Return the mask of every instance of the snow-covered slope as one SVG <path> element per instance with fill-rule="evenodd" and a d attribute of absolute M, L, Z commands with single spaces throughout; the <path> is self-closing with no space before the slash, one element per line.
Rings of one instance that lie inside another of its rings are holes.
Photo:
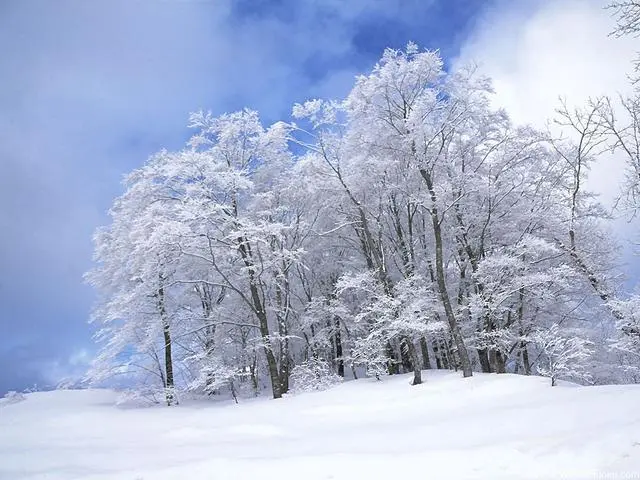
<path fill-rule="evenodd" d="M 27 401 L 0 407 L 0 479 L 127 479 L 131 480 L 194 479 L 230 480 L 235 479 L 378 479 L 411 478 L 454 479 L 581 478 L 629 478 L 633 472 L 640 474 L 640 388 L 633 386 L 582 387 L 563 385 L 551 389 L 546 378 L 505 375 L 477 375 L 467 380 L 453 373 L 427 372 L 427 384 L 411 387 L 407 376 L 390 377 L 378 382 L 368 379 L 345 383 L 328 391 L 291 396 L 281 400 L 256 400 L 235 404 L 188 404 L 173 408 L 122 409 L 114 406 L 115 394 L 109 391 L 60 391 L 27 395 Z"/>

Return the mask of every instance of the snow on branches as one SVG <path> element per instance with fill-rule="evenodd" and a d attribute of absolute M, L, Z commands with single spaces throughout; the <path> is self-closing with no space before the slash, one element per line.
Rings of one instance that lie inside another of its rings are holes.
<path fill-rule="evenodd" d="M 293 121 L 263 125 L 257 112 L 247 109 L 217 116 L 200 110 L 189 117 L 192 137 L 180 151 L 160 151 L 126 177 L 125 190 L 110 209 L 111 223 L 94 234 L 96 266 L 86 277 L 100 295 L 92 319 L 101 326 L 98 338 L 102 347 L 89 377 L 97 381 L 123 379 L 122 385 L 154 386 L 173 405 L 181 389 L 202 394 L 258 394 L 265 389 L 278 399 L 290 389 L 326 388 L 340 378 L 413 372 L 413 384 L 421 383 L 423 368 L 459 368 L 465 377 L 477 370 L 500 373 L 509 370 L 529 375 L 535 365 L 552 378 L 588 378 L 580 367 L 593 342 L 602 345 L 614 320 L 619 331 L 631 333 L 618 339 L 617 349 L 636 353 L 635 302 L 613 304 L 608 237 L 601 208 L 584 186 L 586 158 L 572 139 L 552 140 L 547 133 L 513 126 L 505 112 L 491 107 L 491 83 L 470 67 L 447 71 L 439 54 L 410 44 L 403 50 L 387 49 L 371 71 L 358 77 L 345 99 L 315 99 L 293 106 Z M 612 360 L 598 349 L 601 366 Z M 596 135 L 590 126 L 583 134 Z M 572 115 L 564 118 L 582 124 Z"/>

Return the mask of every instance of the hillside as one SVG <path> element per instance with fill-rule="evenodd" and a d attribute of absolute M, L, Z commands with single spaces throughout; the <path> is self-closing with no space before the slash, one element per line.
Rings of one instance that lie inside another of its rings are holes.
<path fill-rule="evenodd" d="M 508 375 L 477 375 L 467 380 L 454 373 L 428 372 L 426 384 L 411 388 L 408 376 L 391 377 L 379 382 L 369 379 L 349 382 L 327 391 L 290 396 L 281 400 L 260 399 L 233 404 L 187 403 L 175 408 L 162 407 L 130 409 L 114 407 L 116 394 L 106 390 L 60 391 L 29 394 L 24 402 L 0 406 L 0 479 L 113 479 L 146 480 L 179 479 L 303 479 L 482 478 L 490 479 L 543 478 L 606 478 L 614 472 L 625 478 L 640 469 L 640 388 L 631 386 L 578 387 L 567 383 L 551 389 L 546 378 Z"/>

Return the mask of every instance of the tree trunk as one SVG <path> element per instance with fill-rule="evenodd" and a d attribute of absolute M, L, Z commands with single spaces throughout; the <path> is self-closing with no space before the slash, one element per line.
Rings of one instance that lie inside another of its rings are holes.
<path fill-rule="evenodd" d="M 255 353 L 250 368 L 250 374 L 251 378 L 252 386 L 254 390 L 254 396 L 258 396 L 259 392 L 259 388 L 257 374 L 257 356 Z"/>
<path fill-rule="evenodd" d="M 389 375 L 399 374 L 399 366 L 394 357 L 394 350 L 390 342 L 388 340 L 386 347 L 386 354 L 388 359 L 387 366 L 387 370 Z"/>
<path fill-rule="evenodd" d="M 280 393 L 283 394 L 288 392 L 289 386 L 290 366 L 291 360 L 289 354 L 289 339 L 287 338 L 288 332 L 286 325 L 282 322 L 283 329 L 279 328 L 280 337 L 281 339 L 280 344 L 280 361 L 279 363 L 280 367 L 279 371 Z"/>
<path fill-rule="evenodd" d="M 267 315 L 262 308 L 261 303 L 259 300 L 258 291 L 255 285 L 250 285 L 251 294 L 256 302 L 256 297 L 258 297 L 258 304 L 259 306 L 255 313 L 258 318 L 260 329 L 260 334 L 262 338 L 262 346 L 264 350 L 264 354 L 267 359 L 267 368 L 269 371 L 269 378 L 271 381 L 271 389 L 273 394 L 273 398 L 282 398 L 282 392 L 280 389 L 280 378 L 278 374 L 278 367 L 269 336 L 269 324 L 267 320 Z"/>
<path fill-rule="evenodd" d="M 502 373 L 506 373 L 506 359 L 505 355 L 501 352 L 500 351 L 496 351 L 496 357 L 495 355 L 496 363 L 496 373 L 500 374 Z"/>
<path fill-rule="evenodd" d="M 281 394 L 287 393 L 289 389 L 290 367 L 290 360 L 288 356 L 283 358 L 280 367 L 280 373 L 279 377 L 280 381 L 280 388 Z"/>
<path fill-rule="evenodd" d="M 446 340 L 442 339 L 440 341 L 440 352 L 442 360 L 443 366 L 443 368 L 447 369 L 451 369 L 452 368 L 452 364 L 450 356 L 450 353 Z"/>
<path fill-rule="evenodd" d="M 500 367 L 501 359 L 499 358 L 500 354 L 498 351 L 492 349 L 488 351 L 488 355 L 491 367 L 491 371 L 497 373 L 503 373 L 505 372 L 500 372 L 501 366 Z"/>
<path fill-rule="evenodd" d="M 409 338 L 405 336 L 405 342 L 407 346 L 407 351 L 413 365 L 413 370 L 414 376 L 413 380 L 412 385 L 418 385 L 422 383 L 421 369 L 422 365 L 413 341 Z"/>
<path fill-rule="evenodd" d="M 270 338 L 268 319 L 259 291 L 253 268 L 254 268 L 251 251 L 250 247 L 243 238 L 238 238 L 238 247 L 248 272 L 248 276 L 252 307 L 255 314 L 258 320 L 260 332 L 272 387 L 273 398 L 277 399 L 282 397 L 281 385 L 277 363 L 273 350 Z"/>
<path fill-rule="evenodd" d="M 335 320 L 335 333 L 334 335 L 336 351 L 337 371 L 339 376 L 344 378 L 345 374 L 343 354 L 343 349 L 342 345 L 340 327 L 340 323 L 338 317 Z"/>
<path fill-rule="evenodd" d="M 522 354 L 523 366 L 525 371 L 525 375 L 531 375 L 531 365 L 530 363 L 528 351 L 526 343 L 522 342 L 521 345 L 522 351 L 521 349 Z"/>
<path fill-rule="evenodd" d="M 519 326 L 519 332 L 521 337 L 524 337 L 525 333 L 524 324 L 524 288 L 519 289 L 519 304 L 518 308 L 517 315 Z M 531 375 L 531 365 L 529 360 L 529 356 L 526 342 L 522 340 L 520 342 L 520 353 L 522 358 L 523 366 L 526 375 Z"/>
<path fill-rule="evenodd" d="M 277 399 L 282 397 L 280 381 L 276 359 L 272 348 L 268 326 L 268 322 L 266 314 L 262 309 L 255 311 L 259 321 L 259 327 L 262 339 L 263 347 L 267 363 L 272 389 L 273 398 Z M 257 295 L 257 288 L 251 285 L 250 289 L 252 293 L 252 296 Z"/>
<path fill-rule="evenodd" d="M 450 368 L 457 372 L 460 367 L 460 362 L 455 347 L 451 344 L 453 343 L 451 339 L 447 339 L 445 342 L 445 349 L 450 367 Z"/>
<path fill-rule="evenodd" d="M 163 328 L 165 345 L 165 358 L 166 380 L 166 400 L 168 407 L 178 402 L 175 401 L 175 392 L 172 358 L 172 350 L 171 337 L 168 323 L 166 323 Z"/>
<path fill-rule="evenodd" d="M 398 352 L 402 367 L 402 373 L 407 373 L 413 371 L 414 367 L 414 363 L 410 353 L 410 346 L 406 337 L 399 342 L 398 347 Z"/>
<path fill-rule="evenodd" d="M 472 376 L 471 364 L 461 331 L 452 307 L 447 289 L 444 267 L 444 263 L 443 244 L 441 226 L 437 206 L 437 199 L 431 176 L 425 169 L 421 169 L 420 172 L 426 184 L 430 194 L 432 202 L 430 211 L 435 242 L 435 252 L 436 274 L 437 284 L 440 296 L 445 312 L 452 336 L 454 340 L 463 373 L 463 377 L 468 377 Z"/>
<path fill-rule="evenodd" d="M 477 349 L 477 353 L 478 355 L 481 368 L 482 373 L 490 373 L 491 371 L 491 366 L 489 360 L 488 352 L 486 348 L 481 348 L 483 349 Z"/>
<path fill-rule="evenodd" d="M 277 310 L 276 315 L 280 343 L 279 368 L 280 394 L 287 393 L 289 386 L 290 364 L 291 360 L 290 357 L 287 319 L 290 305 L 289 300 L 289 293 L 290 287 L 287 274 L 282 272 L 286 272 L 286 265 L 284 265 L 278 276 L 274 274 Z"/>
<path fill-rule="evenodd" d="M 270 379 L 272 386 L 273 399 L 277 399 L 282 397 L 280 385 L 280 379 L 278 373 L 277 363 L 273 352 L 269 335 L 268 326 L 266 326 L 266 316 L 263 311 L 262 314 L 257 314 L 259 318 L 265 316 L 265 320 L 260 320 L 260 330 L 263 344 L 263 348 L 267 362 Z"/>
<path fill-rule="evenodd" d="M 250 282 L 250 290 L 255 307 L 256 305 L 255 313 L 259 321 L 259 328 L 262 338 L 263 348 L 267 362 L 268 369 L 272 387 L 273 398 L 276 399 L 281 398 L 282 394 L 280 386 L 280 381 L 276 359 L 271 345 L 270 334 L 268 326 L 268 321 L 266 313 L 262 307 L 262 305 L 256 285 L 252 282 Z"/>
<path fill-rule="evenodd" d="M 448 369 L 448 366 L 445 366 L 440 346 L 439 340 L 437 337 L 432 343 L 432 345 L 436 361 L 436 368 L 439 369 Z"/>
<path fill-rule="evenodd" d="M 422 356 L 423 364 L 423 368 L 427 369 L 431 369 L 432 367 L 430 361 L 428 347 L 428 345 L 425 337 L 421 337 L 420 340 L 420 344 Z"/>
<path fill-rule="evenodd" d="M 168 406 L 171 406 L 178 403 L 175 397 L 175 391 L 172 356 L 172 344 L 169 321 L 168 321 L 165 303 L 164 292 L 164 288 L 161 286 L 158 290 L 158 304 L 163 326 L 165 365 L 165 371 L 166 375 L 165 380 L 165 399 Z M 162 275 L 160 279 L 162 283 Z"/>

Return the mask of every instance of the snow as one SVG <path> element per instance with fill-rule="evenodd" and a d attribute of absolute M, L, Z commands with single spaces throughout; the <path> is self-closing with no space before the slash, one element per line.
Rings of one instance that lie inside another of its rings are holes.
<path fill-rule="evenodd" d="M 227 480 L 244 479 L 383 479 L 404 478 L 465 479 L 640 478 L 640 388 L 636 386 L 613 386 L 581 387 L 566 383 L 550 388 L 548 378 L 485 374 L 463 380 L 458 373 L 427 371 L 427 383 L 414 387 L 409 385 L 410 376 L 396 376 L 377 381 L 370 379 L 348 382 L 325 391 L 297 395 L 278 400 L 240 400 L 240 404 L 187 402 L 178 407 L 124 408 L 115 406 L 116 393 L 106 390 L 71 390 L 28 394 L 23 402 L 0 404 L 0 479 L 125 479 L 132 480 L 199 479 Z"/>

